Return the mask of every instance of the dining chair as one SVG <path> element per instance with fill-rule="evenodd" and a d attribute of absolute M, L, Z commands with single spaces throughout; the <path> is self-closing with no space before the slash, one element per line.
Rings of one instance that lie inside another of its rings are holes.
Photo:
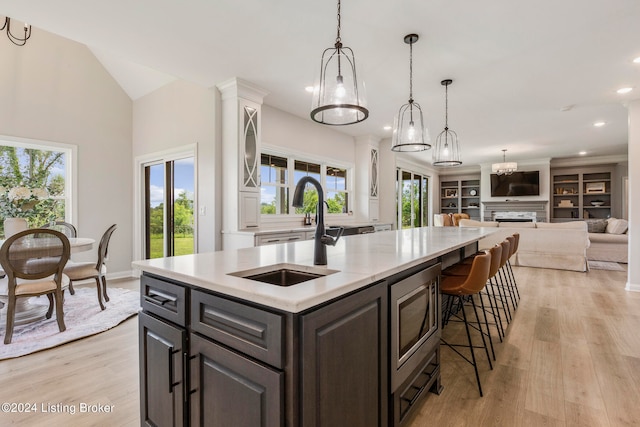
<path fill-rule="evenodd" d="M 105 263 L 108 258 L 108 247 L 111 236 L 117 227 L 114 223 L 106 230 L 101 239 L 98 249 L 98 257 L 97 262 L 69 262 L 63 271 L 70 279 L 69 289 L 72 293 L 73 282 L 81 280 L 92 279 L 96 280 L 97 291 L 99 304 L 102 310 L 104 310 L 103 295 L 105 301 L 109 301 L 107 290 L 106 276 L 107 268 Z"/>
<path fill-rule="evenodd" d="M 0 249 L 0 263 L 7 276 L 8 291 L 5 334 L 4 344 L 11 343 L 13 333 L 16 302 L 17 298 L 25 298 L 43 295 L 47 295 L 49 302 L 49 308 L 46 314 L 47 319 L 51 317 L 55 298 L 56 315 L 59 331 L 63 332 L 66 328 L 64 321 L 63 304 L 63 287 L 68 283 L 68 279 L 63 273 L 63 269 L 70 256 L 70 244 L 68 238 L 63 234 L 54 230 L 30 229 L 16 234 L 7 239 Z M 39 238 L 35 238 L 35 234 L 40 234 Z M 45 240 L 42 235 L 47 235 Z"/>
<path fill-rule="evenodd" d="M 53 229 L 61 232 L 69 238 L 76 238 L 78 234 L 77 229 L 73 224 L 63 221 L 56 221 L 53 223 L 49 223 L 40 227 L 42 228 Z"/>
<path fill-rule="evenodd" d="M 56 222 L 44 224 L 39 228 L 49 229 L 53 229 L 60 232 L 64 234 L 69 238 L 77 238 L 77 228 L 73 224 L 63 221 L 54 221 Z M 70 283 L 69 288 L 69 292 L 71 295 L 75 295 L 75 291 Z M 68 262 L 72 262 L 71 260 Z"/>

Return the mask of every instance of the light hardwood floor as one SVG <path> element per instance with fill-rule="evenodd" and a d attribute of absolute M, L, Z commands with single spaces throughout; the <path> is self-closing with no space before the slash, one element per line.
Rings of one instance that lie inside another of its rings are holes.
<path fill-rule="evenodd" d="M 504 342 L 496 344 L 497 361 L 492 372 L 481 357 L 481 376 L 485 397 L 479 398 L 472 368 L 447 348 L 443 348 L 442 371 L 444 390 L 440 396 L 428 394 L 408 424 L 413 427 L 438 425 L 447 426 L 638 426 L 640 421 L 640 293 L 624 292 L 626 273 L 596 270 L 586 273 L 515 267 L 522 299 Z M 137 426 L 139 422 L 137 318 L 132 318 L 110 331 L 53 349 L 15 359 L 0 362 L 0 402 L 35 403 L 39 412 L 24 414 L 0 413 L 0 425 L 35 426 Z M 61 404 L 79 408 L 80 403 L 113 405 L 113 413 L 44 413 L 41 406 Z M 137 289 L 137 280 L 113 282 L 109 285 Z M 459 334 L 456 326 L 444 331 L 448 336 Z"/>

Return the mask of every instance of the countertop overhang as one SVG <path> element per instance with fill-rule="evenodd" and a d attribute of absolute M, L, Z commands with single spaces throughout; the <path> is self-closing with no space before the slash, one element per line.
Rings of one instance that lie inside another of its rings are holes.
<path fill-rule="evenodd" d="M 314 241 L 302 241 L 282 244 L 138 261 L 132 263 L 134 268 L 188 284 L 200 288 L 292 313 L 300 312 L 361 288 L 407 269 L 465 246 L 495 232 L 496 228 L 450 227 L 424 227 L 411 229 L 350 236 L 340 239 L 336 246 L 327 248 L 328 266 L 313 266 Z M 230 275 L 231 273 L 285 263 L 334 270 L 339 272 L 291 286 L 281 287 Z"/>

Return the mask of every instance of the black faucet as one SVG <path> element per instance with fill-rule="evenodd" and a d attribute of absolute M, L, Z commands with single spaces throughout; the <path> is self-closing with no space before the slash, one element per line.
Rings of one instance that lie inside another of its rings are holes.
<path fill-rule="evenodd" d="M 324 203 L 325 205 L 323 190 L 319 182 L 316 179 L 306 176 L 300 179 L 296 186 L 293 198 L 293 207 L 302 207 L 303 203 L 304 189 L 307 183 L 313 184 L 316 188 L 318 195 L 318 202 L 316 214 L 317 220 L 314 242 L 314 265 L 327 265 L 327 259 L 326 245 L 334 246 L 342 235 L 344 228 L 341 226 L 335 238 L 325 233 L 324 218 Z"/>

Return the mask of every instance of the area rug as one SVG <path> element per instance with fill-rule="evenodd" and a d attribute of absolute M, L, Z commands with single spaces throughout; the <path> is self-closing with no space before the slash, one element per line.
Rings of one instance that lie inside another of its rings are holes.
<path fill-rule="evenodd" d="M 99 307 L 96 288 L 77 287 L 73 296 L 65 292 L 64 305 L 64 317 L 66 328 L 65 332 L 59 332 L 57 321 L 55 315 L 55 308 L 51 318 L 14 327 L 12 342 L 7 345 L 3 344 L 6 326 L 4 320 L 0 326 L 0 360 L 26 355 L 38 351 L 50 348 L 102 332 L 114 327 L 129 318 L 137 314 L 140 309 L 140 297 L 138 292 L 120 288 L 108 288 L 109 302 L 105 303 L 106 308 L 103 312 Z M 48 305 L 48 299 L 44 297 L 31 298 L 31 304 Z"/>
<path fill-rule="evenodd" d="M 595 261 L 589 260 L 588 263 L 590 269 L 599 270 L 622 271 L 626 271 L 626 266 L 620 264 L 615 262 L 599 261 Z"/>

